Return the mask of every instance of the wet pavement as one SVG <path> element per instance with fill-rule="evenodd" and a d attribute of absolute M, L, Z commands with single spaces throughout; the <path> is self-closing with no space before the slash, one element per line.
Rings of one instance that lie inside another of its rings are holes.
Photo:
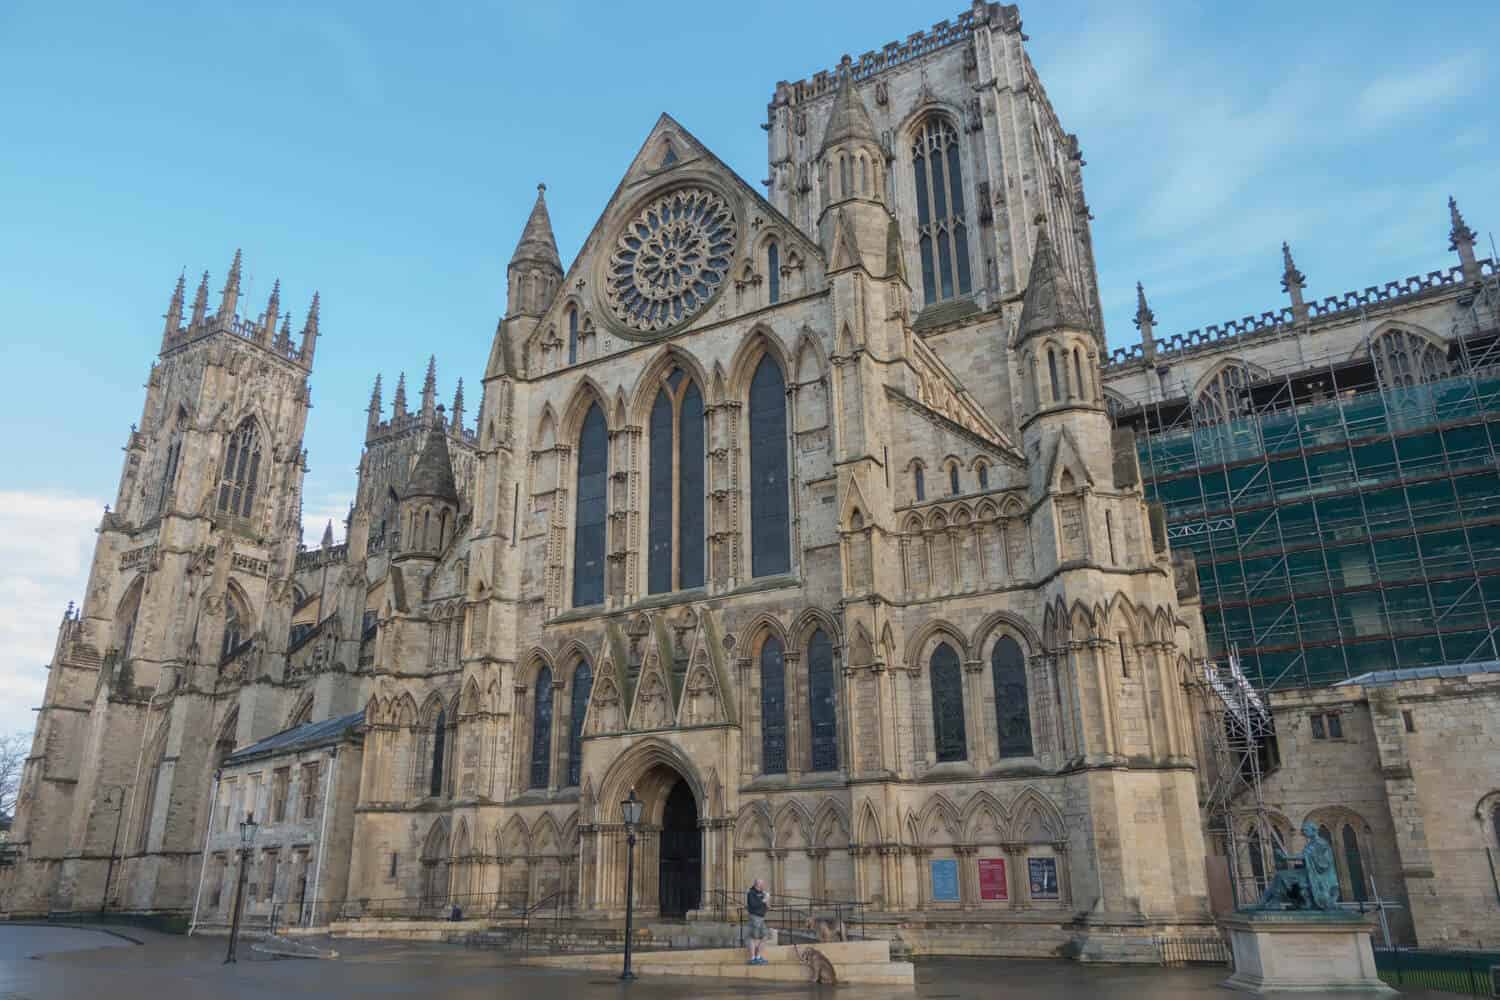
<path fill-rule="evenodd" d="M 657 1000 L 757 996 L 890 1000 L 914 997 L 911 991 L 790 985 L 748 986 L 744 983 L 671 977 L 637 981 L 627 985 L 599 972 L 571 972 L 515 966 L 496 952 L 453 945 L 338 940 L 329 943 L 340 952 L 335 960 L 272 959 L 251 951 L 250 942 L 241 940 L 239 964 L 223 966 L 226 939 L 217 937 L 178 937 L 130 928 L 115 929 L 132 940 L 91 929 L 0 925 L 0 1000 L 107 997 L 111 1000 L 173 1000 L 310 997 L 332 1000 L 415 996 L 473 1000 Z M 1231 998 L 1237 995 L 1218 987 L 1227 970 L 1212 968 L 1174 969 L 1085 966 L 1055 961 L 941 959 L 918 962 L 916 996 L 929 1000 L 1054 1000 L 1061 997 L 1100 1000 L 1178 1000 L 1201 997 Z"/>

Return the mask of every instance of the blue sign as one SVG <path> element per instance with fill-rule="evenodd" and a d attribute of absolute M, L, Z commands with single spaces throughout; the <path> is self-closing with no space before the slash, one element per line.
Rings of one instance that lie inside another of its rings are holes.
<path fill-rule="evenodd" d="M 932 888 L 932 899 L 936 902 L 960 902 L 960 893 L 958 881 L 958 865 L 955 859 L 939 859 L 930 861 Z"/>

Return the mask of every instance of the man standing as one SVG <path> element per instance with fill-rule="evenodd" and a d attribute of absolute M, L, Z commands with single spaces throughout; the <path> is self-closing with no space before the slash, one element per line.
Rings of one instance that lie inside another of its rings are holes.
<path fill-rule="evenodd" d="M 769 897 L 763 880 L 757 878 L 747 892 L 746 907 L 749 925 L 749 965 L 765 965 L 769 963 L 762 953 L 768 931 L 765 918 L 768 911 Z"/>

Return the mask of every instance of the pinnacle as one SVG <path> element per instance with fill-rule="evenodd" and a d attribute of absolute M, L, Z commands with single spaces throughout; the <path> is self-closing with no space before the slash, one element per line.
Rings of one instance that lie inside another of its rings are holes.
<path fill-rule="evenodd" d="M 450 456 L 444 434 L 437 432 L 428 433 L 426 442 L 405 491 L 405 497 L 422 496 L 441 498 L 457 504 L 458 496 Z"/>
<path fill-rule="evenodd" d="M 523 261 L 533 261 L 551 265 L 561 272 L 562 268 L 545 200 L 546 184 L 538 184 L 536 200 L 511 260 L 512 266 Z"/>
<path fill-rule="evenodd" d="M 1092 326 L 1075 290 L 1061 266 L 1044 227 L 1039 232 L 1023 302 L 1018 337 L 1022 338 L 1057 329 L 1068 329 L 1082 332 L 1091 330 Z"/>
<path fill-rule="evenodd" d="M 1297 269 L 1288 242 L 1284 241 L 1282 247 L 1284 270 L 1281 282 L 1281 287 L 1284 292 L 1289 292 L 1292 287 L 1300 289 L 1305 287 L 1305 275 Z"/>
<path fill-rule="evenodd" d="M 875 130 L 864 102 L 855 91 L 851 73 L 845 71 L 841 76 L 820 150 L 821 152 L 840 142 L 851 140 L 862 141 L 874 144 L 878 142 Z"/>
<path fill-rule="evenodd" d="M 1448 199 L 1451 226 L 1450 231 L 1450 251 L 1457 251 L 1460 243 L 1474 243 L 1476 235 L 1472 229 L 1468 227 L 1457 205 L 1455 198 L 1450 195 Z"/>
<path fill-rule="evenodd" d="M 1147 302 L 1142 283 L 1137 281 L 1137 311 L 1134 318 L 1134 325 L 1138 328 L 1149 325 L 1154 323 L 1155 317 Z"/>

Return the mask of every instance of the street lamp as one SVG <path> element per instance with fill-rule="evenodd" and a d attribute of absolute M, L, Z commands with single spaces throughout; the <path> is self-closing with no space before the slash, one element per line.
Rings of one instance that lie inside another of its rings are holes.
<path fill-rule="evenodd" d="M 627 886 L 624 955 L 624 965 L 620 980 L 627 981 L 633 980 L 637 977 L 631 968 L 633 924 L 633 854 L 636 843 L 636 829 L 640 820 L 643 804 L 637 797 L 633 787 L 627 798 L 620 803 L 627 834 Z"/>
<path fill-rule="evenodd" d="M 233 907 L 232 924 L 228 948 L 224 964 L 237 962 L 236 948 L 241 919 L 242 898 L 251 846 L 258 827 L 251 813 L 247 813 L 245 820 L 239 824 L 241 842 L 239 871 Z"/>

